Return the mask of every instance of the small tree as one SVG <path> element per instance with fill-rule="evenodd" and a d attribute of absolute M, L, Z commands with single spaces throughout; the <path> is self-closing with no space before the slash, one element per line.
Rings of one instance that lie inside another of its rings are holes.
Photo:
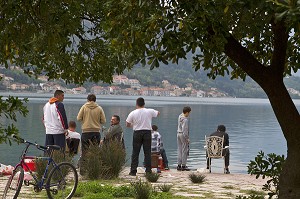
<path fill-rule="evenodd" d="M 271 197 L 276 196 L 278 197 L 279 193 L 279 179 L 282 168 L 285 161 L 284 155 L 277 155 L 273 153 L 265 155 L 264 152 L 260 151 L 257 156 L 256 156 L 254 161 L 250 161 L 249 165 L 248 166 L 248 173 L 252 175 L 256 175 L 256 178 L 259 178 L 261 176 L 264 180 L 266 176 L 267 177 L 268 177 L 267 183 L 263 186 L 263 190 L 268 191 L 269 198 L 273 198 Z"/>

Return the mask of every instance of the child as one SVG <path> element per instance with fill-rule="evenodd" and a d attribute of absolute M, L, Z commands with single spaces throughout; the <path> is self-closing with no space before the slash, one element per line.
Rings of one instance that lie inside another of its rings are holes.
<path fill-rule="evenodd" d="M 73 155 L 78 153 L 79 149 L 80 141 L 80 137 L 81 137 L 79 133 L 74 129 L 76 129 L 76 125 L 75 121 L 69 121 L 68 135 L 67 133 L 66 138 L 66 140 L 68 152 Z"/>
<path fill-rule="evenodd" d="M 165 150 L 163 147 L 163 145 L 162 138 L 160 134 L 157 130 L 158 130 L 158 127 L 156 125 L 152 125 L 152 137 L 151 152 L 159 152 L 159 153 L 162 157 L 164 164 L 164 166 L 165 170 L 169 170 L 168 163 L 168 161 Z"/>

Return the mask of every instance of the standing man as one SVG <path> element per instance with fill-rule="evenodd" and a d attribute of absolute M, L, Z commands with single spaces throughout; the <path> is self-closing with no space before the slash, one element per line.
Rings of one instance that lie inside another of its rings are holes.
<path fill-rule="evenodd" d="M 189 145 L 190 141 L 189 136 L 189 122 L 188 118 L 191 111 L 191 108 L 187 106 L 183 108 L 183 113 L 180 114 L 178 118 L 177 140 L 178 150 L 178 163 L 177 170 L 180 171 L 189 171 L 188 167 L 186 166 L 188 154 L 189 152 Z"/>
<path fill-rule="evenodd" d="M 84 157 L 86 153 L 91 142 L 95 144 L 100 144 L 100 135 L 101 125 L 105 123 L 106 123 L 106 119 L 105 114 L 101 106 L 99 106 L 96 102 L 96 96 L 93 94 L 89 94 L 87 97 L 87 102 L 81 107 L 77 116 L 77 120 L 81 122 L 82 124 L 82 134 L 81 138 L 82 148 L 82 159 L 84 162 Z"/>
<path fill-rule="evenodd" d="M 56 90 L 54 94 L 54 97 L 50 98 L 43 108 L 43 121 L 46 131 L 46 135 L 45 146 L 50 145 L 57 145 L 61 147 L 61 149 L 65 150 L 66 141 L 65 134 L 67 133 L 68 127 L 68 123 L 63 103 L 62 103 L 64 99 L 64 92 L 61 90 Z"/>
<path fill-rule="evenodd" d="M 136 109 L 129 114 L 126 120 L 126 126 L 128 127 L 132 127 L 134 132 L 133 135 L 133 146 L 131 164 L 131 169 L 129 175 L 136 176 L 140 150 L 142 145 L 143 145 L 144 157 L 146 170 L 146 174 L 151 172 L 151 142 L 152 118 L 155 117 L 159 116 L 159 111 L 152 109 L 148 109 L 144 107 L 145 103 L 144 99 L 141 97 L 136 100 Z"/>
<path fill-rule="evenodd" d="M 218 125 L 217 130 L 209 136 L 214 136 L 223 137 L 224 135 L 224 139 L 223 148 L 225 148 L 226 147 L 224 146 L 229 146 L 229 136 L 226 132 L 226 127 L 223 125 Z M 225 172 L 226 174 L 230 174 L 229 167 L 229 159 L 230 155 L 229 148 L 226 148 L 227 149 L 223 149 L 223 153 L 225 158 Z M 207 169 L 209 169 L 209 161 L 211 161 L 210 157 L 208 160 L 207 158 Z"/>
<path fill-rule="evenodd" d="M 122 146 L 123 149 L 125 149 L 125 147 L 123 135 L 123 130 L 120 124 L 120 117 L 117 115 L 113 115 L 111 119 L 111 124 L 107 131 L 107 134 L 105 136 L 103 140 L 103 144 L 107 144 L 111 141 L 114 140 L 119 141 Z"/>

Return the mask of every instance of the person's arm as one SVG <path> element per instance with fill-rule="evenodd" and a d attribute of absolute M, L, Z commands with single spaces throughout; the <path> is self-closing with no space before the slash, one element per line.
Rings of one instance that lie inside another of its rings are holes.
<path fill-rule="evenodd" d="M 66 114 L 63 103 L 58 103 L 57 105 L 57 109 L 59 113 L 59 115 L 61 118 L 62 125 L 65 130 L 69 129 L 68 128 L 68 123 Z"/>
<path fill-rule="evenodd" d="M 126 127 L 131 128 L 133 127 L 132 120 L 132 111 L 128 116 L 126 120 Z"/>
<path fill-rule="evenodd" d="M 83 111 L 84 113 L 83 108 L 84 110 L 83 106 L 82 106 L 79 111 L 77 117 L 78 122 L 79 121 L 83 121 Z"/>
<path fill-rule="evenodd" d="M 188 141 L 189 139 L 189 131 L 188 133 L 189 129 L 188 124 L 188 119 L 184 119 L 182 122 L 182 132 L 184 136 Z"/>
<path fill-rule="evenodd" d="M 100 107 L 101 112 L 100 115 L 100 122 L 101 124 L 105 124 L 106 122 L 106 117 L 104 112 L 102 108 Z"/>
<path fill-rule="evenodd" d="M 131 128 L 132 128 L 133 125 L 130 123 L 126 121 L 126 127 Z"/>
<path fill-rule="evenodd" d="M 225 144 L 223 145 L 228 146 L 229 146 L 229 135 L 227 134 L 225 134 L 224 138 L 224 142 Z"/>

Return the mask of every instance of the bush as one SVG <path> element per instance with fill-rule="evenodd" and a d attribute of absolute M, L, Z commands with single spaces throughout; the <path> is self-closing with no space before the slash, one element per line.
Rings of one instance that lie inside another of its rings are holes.
<path fill-rule="evenodd" d="M 173 185 L 167 184 L 162 184 L 158 186 L 159 190 L 163 192 L 169 192 Z"/>
<path fill-rule="evenodd" d="M 39 180 L 40 179 L 43 177 L 48 161 L 47 161 L 41 157 L 46 157 L 43 155 L 41 155 L 37 157 L 35 161 L 36 167 L 36 174 Z M 52 157 L 56 164 L 59 164 L 61 162 L 71 162 L 73 158 L 66 155 L 60 151 L 53 151 Z M 51 164 L 48 169 L 48 174 L 49 174 L 52 168 L 53 168 Z"/>
<path fill-rule="evenodd" d="M 151 195 L 151 193 L 153 190 L 151 184 L 150 184 L 147 182 L 142 182 L 141 179 L 140 180 L 136 182 L 132 182 L 130 183 L 133 188 L 134 192 L 134 198 L 137 199 L 149 199 Z"/>
<path fill-rule="evenodd" d="M 258 195 L 252 195 L 248 196 L 236 196 L 236 199 L 264 199 L 264 196 Z"/>
<path fill-rule="evenodd" d="M 284 155 L 277 155 L 273 153 L 265 155 L 261 150 L 253 162 L 251 160 L 248 166 L 248 173 L 252 175 L 256 175 L 256 179 L 262 176 L 263 180 L 266 176 L 270 178 L 265 185 L 264 184 L 262 189 L 265 191 L 268 191 L 269 198 L 271 198 L 274 196 L 278 196 L 279 194 L 279 179 L 282 168 L 285 161 Z"/>
<path fill-rule="evenodd" d="M 95 179 L 112 179 L 118 177 L 123 168 L 125 164 L 125 160 L 126 156 L 125 151 L 120 145 L 119 141 L 110 141 L 109 144 L 104 145 L 100 147 L 96 144 L 90 144 L 88 151 L 85 156 L 85 159 L 81 161 L 81 167 L 80 169 L 84 171 L 82 173 L 90 179 L 94 180 Z"/>
<path fill-rule="evenodd" d="M 190 174 L 189 175 L 189 179 L 194 183 L 203 183 L 205 180 L 206 176 L 202 174 L 198 174 L 192 173 Z"/>
<path fill-rule="evenodd" d="M 150 182 L 157 182 L 158 178 L 159 180 L 160 174 L 154 173 L 146 173 L 145 175 L 146 179 Z"/>

